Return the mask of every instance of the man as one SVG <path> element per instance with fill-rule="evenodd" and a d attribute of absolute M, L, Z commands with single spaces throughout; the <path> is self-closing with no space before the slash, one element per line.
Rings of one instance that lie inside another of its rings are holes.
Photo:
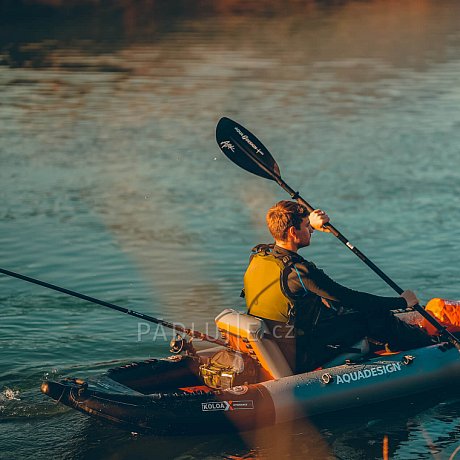
<path fill-rule="evenodd" d="M 405 309 L 419 302 L 413 291 L 404 291 L 400 297 L 382 297 L 350 289 L 335 282 L 312 263 L 302 258 L 297 252 L 301 248 L 310 246 L 313 230 L 328 231 L 324 226 L 330 219 L 323 210 L 316 210 L 309 214 L 305 207 L 293 201 L 281 201 L 269 210 L 266 217 L 268 228 L 275 240 L 275 245 L 259 245 L 254 248 L 244 279 L 244 290 L 248 313 L 264 319 L 293 370 L 297 373 L 314 369 L 341 353 L 364 337 L 368 337 L 392 350 L 404 350 L 432 344 L 433 340 L 421 328 L 407 324 L 394 316 L 391 309 Z"/>

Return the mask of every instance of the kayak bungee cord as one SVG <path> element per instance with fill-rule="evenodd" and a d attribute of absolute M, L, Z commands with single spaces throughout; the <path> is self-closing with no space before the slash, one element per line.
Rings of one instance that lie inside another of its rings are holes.
<path fill-rule="evenodd" d="M 103 306 L 107 307 L 112 309 L 138 318 L 146 321 L 155 323 L 185 334 L 193 338 L 213 343 L 218 345 L 227 346 L 227 343 L 219 339 L 200 332 L 193 329 L 186 328 L 174 323 L 171 323 L 134 310 L 129 309 L 92 297 L 55 285 L 5 269 L 0 268 L 0 273 L 12 277 L 53 290 Z M 191 344 L 187 346 L 191 347 Z"/>
<path fill-rule="evenodd" d="M 241 125 L 226 117 L 222 117 L 218 123 L 216 129 L 216 140 L 221 150 L 231 161 L 247 171 L 258 176 L 275 181 L 282 188 L 295 200 L 307 208 L 310 213 L 315 209 L 282 179 L 278 164 L 270 153 L 257 137 Z M 400 295 L 404 290 L 379 268 L 330 223 L 323 225 L 384 281 Z M 432 316 L 421 306 L 421 305 L 417 304 L 412 307 L 438 330 L 440 335 L 460 351 L 460 340 L 458 339 Z"/>

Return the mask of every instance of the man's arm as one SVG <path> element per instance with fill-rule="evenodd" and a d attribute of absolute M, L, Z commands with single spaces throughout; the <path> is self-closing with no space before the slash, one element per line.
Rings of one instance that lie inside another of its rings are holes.
<path fill-rule="evenodd" d="M 288 275 L 288 286 L 293 294 L 300 295 L 303 293 L 310 292 L 331 301 L 335 301 L 346 307 L 354 307 L 379 306 L 383 308 L 394 309 L 406 308 L 415 304 L 417 300 L 415 294 L 410 291 L 405 291 L 401 297 L 389 297 L 379 296 L 348 288 L 336 282 L 313 264 L 306 262 L 295 264 L 295 269 Z"/>

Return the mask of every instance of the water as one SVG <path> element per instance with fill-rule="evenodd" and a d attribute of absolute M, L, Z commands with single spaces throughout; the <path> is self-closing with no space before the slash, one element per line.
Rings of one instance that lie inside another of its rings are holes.
<path fill-rule="evenodd" d="M 460 4 L 455 1 L 413 0 L 394 2 L 376 1 L 282 3 L 215 2 L 189 10 L 178 1 L 165 10 L 152 2 L 139 2 L 126 9 L 4 21 L 0 33 L 0 248 L 3 267 L 156 316 L 213 332 L 212 318 L 224 308 L 242 305 L 238 296 L 250 247 L 269 238 L 264 226 L 265 209 L 287 195 L 275 184 L 248 174 L 231 164 L 219 151 L 214 139 L 214 128 L 221 115 L 234 118 L 258 135 L 278 160 L 284 179 L 310 202 L 327 210 L 338 229 L 402 286 L 415 289 L 424 302 L 434 296 L 459 299 L 460 195 Z M 136 319 L 3 276 L 0 280 L 0 458 L 276 458 L 381 458 L 384 435 L 388 436 L 390 458 L 460 458 L 460 405 L 454 394 L 443 401 L 413 401 L 403 408 L 390 405 L 377 411 L 368 410 L 241 435 L 165 437 L 137 436 L 97 422 L 53 403 L 38 392 L 42 378 L 69 375 L 87 376 L 132 359 L 166 355 L 169 347 L 164 332 L 154 329 L 140 337 Z M 390 295 L 391 290 L 331 236 L 316 233 L 313 246 L 303 253 L 349 287 Z"/>

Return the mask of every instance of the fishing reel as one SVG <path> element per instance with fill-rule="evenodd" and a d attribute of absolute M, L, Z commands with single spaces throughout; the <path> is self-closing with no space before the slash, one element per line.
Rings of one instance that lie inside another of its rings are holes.
<path fill-rule="evenodd" d="M 192 343 L 193 338 L 187 339 L 179 334 L 175 334 L 177 335 L 170 341 L 170 353 L 178 354 L 184 351 L 188 355 L 192 355 L 192 356 L 196 355 L 196 351 Z"/>

